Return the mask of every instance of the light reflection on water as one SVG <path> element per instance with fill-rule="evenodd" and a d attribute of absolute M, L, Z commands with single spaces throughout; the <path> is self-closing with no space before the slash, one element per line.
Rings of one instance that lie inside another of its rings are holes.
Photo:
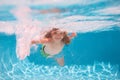
<path fill-rule="evenodd" d="M 9 62 L 9 67 L 7 63 L 7 66 L 3 61 L 2 63 L 4 67 L 2 69 L 5 71 L 3 72 L 0 71 L 1 72 L 0 79 L 3 80 L 17 80 L 15 79 L 20 80 L 107 80 L 105 79 L 112 80 L 119 80 L 119 77 L 120 73 L 118 71 L 119 67 L 114 65 L 102 63 L 96 63 L 93 65 L 86 65 L 88 66 L 82 65 L 74 65 L 61 67 L 59 66 L 55 66 L 35 65 L 32 63 L 27 62 L 29 61 L 20 61 L 14 64 L 10 63 Z M 11 64 L 11 68 L 10 66 Z"/>

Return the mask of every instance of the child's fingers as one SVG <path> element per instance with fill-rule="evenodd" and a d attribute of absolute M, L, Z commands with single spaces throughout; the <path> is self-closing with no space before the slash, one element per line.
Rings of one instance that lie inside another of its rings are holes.
<path fill-rule="evenodd" d="M 77 35 L 76 33 L 73 33 L 71 34 L 73 37 Z"/>

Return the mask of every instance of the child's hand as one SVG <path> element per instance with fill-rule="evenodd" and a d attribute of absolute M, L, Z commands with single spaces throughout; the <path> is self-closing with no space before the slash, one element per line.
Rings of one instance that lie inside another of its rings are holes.
<path fill-rule="evenodd" d="M 77 35 L 77 34 L 73 32 L 74 33 L 70 33 L 72 34 L 68 37 L 71 39 Z"/>
<path fill-rule="evenodd" d="M 77 35 L 74 31 L 72 34 L 71 32 L 71 37 L 75 37 Z"/>

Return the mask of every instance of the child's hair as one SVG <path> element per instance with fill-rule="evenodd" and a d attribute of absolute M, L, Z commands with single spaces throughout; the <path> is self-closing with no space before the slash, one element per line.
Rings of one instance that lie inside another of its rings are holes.
<path fill-rule="evenodd" d="M 62 40 L 65 44 L 69 44 L 70 43 L 70 39 L 67 34 L 68 33 L 64 31 L 63 34 L 64 32 L 64 36 Z M 52 38 L 52 33 L 51 35 L 52 31 L 56 31 L 60 29 L 58 28 L 52 28 L 51 30 L 46 33 L 44 37 L 47 38 Z"/>

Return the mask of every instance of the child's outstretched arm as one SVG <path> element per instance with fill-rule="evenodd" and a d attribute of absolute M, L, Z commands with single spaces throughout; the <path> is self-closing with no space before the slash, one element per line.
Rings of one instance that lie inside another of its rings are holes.
<path fill-rule="evenodd" d="M 77 34 L 74 32 L 70 34 L 69 37 L 70 39 L 74 38 Z"/>
<path fill-rule="evenodd" d="M 31 44 L 41 44 L 46 43 L 50 41 L 50 39 L 46 38 L 38 40 L 33 40 L 32 39 Z"/>

